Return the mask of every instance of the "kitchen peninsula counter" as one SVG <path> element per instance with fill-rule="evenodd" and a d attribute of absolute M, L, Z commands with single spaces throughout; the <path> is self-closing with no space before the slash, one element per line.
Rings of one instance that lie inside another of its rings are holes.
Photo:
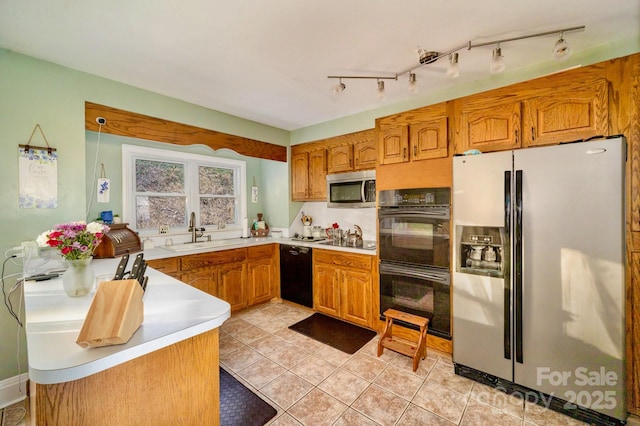
<path fill-rule="evenodd" d="M 170 419 L 184 423 L 191 419 L 197 422 L 210 418 L 215 425 L 219 420 L 219 367 L 218 328 L 230 315 L 230 307 L 228 303 L 152 269 L 147 269 L 148 286 L 144 296 L 144 321 L 126 344 L 84 349 L 75 343 L 94 294 L 78 298 L 67 297 L 63 290 L 61 278 L 38 282 L 28 281 L 24 284 L 25 302 L 25 326 L 27 339 L 29 370 L 31 384 L 32 418 L 39 424 L 160 424 Z M 120 259 L 96 259 L 92 263 L 97 275 L 114 273 Z"/>

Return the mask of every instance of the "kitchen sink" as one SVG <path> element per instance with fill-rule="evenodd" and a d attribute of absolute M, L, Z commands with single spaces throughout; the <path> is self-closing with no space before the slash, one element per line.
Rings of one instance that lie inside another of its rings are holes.
<path fill-rule="evenodd" d="M 208 248 L 214 248 L 224 246 L 241 244 L 242 241 L 235 239 L 230 239 L 226 240 L 217 240 L 200 242 L 192 243 L 187 243 L 177 244 L 169 246 L 160 246 L 163 248 L 171 251 L 178 252 L 194 250 Z"/>
<path fill-rule="evenodd" d="M 317 244 L 338 247 L 343 247 L 356 248 L 368 250 L 376 250 L 376 241 L 364 241 L 362 246 L 355 246 L 347 244 L 346 241 L 325 240 L 317 243 Z"/>

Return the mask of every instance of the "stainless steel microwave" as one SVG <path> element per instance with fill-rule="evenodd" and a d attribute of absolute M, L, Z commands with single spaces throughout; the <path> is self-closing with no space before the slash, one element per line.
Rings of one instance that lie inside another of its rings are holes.
<path fill-rule="evenodd" d="M 327 207 L 334 208 L 355 208 L 376 207 L 375 169 L 355 172 L 326 175 L 327 183 Z"/>

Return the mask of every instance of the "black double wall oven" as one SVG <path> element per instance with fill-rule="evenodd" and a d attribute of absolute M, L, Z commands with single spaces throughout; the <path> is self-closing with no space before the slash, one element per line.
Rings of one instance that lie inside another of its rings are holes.
<path fill-rule="evenodd" d="M 384 312 L 390 308 L 429 318 L 429 334 L 451 340 L 451 329 L 450 310 L 451 302 L 450 279 L 450 206 L 451 192 L 450 188 L 413 188 L 398 190 L 381 190 L 378 195 L 378 243 L 380 259 L 380 318 L 384 320 Z"/>

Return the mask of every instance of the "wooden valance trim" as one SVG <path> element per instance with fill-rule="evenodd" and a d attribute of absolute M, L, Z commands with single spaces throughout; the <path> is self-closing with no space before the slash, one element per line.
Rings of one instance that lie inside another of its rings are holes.
<path fill-rule="evenodd" d="M 287 147 L 223 133 L 198 127 L 143 115 L 85 101 L 85 129 L 98 132 L 100 125 L 95 121 L 98 116 L 106 119 L 106 123 L 102 127 L 101 132 L 105 133 L 185 146 L 197 144 L 203 144 L 215 150 L 225 148 L 230 149 L 242 155 L 257 158 L 287 162 Z"/>

